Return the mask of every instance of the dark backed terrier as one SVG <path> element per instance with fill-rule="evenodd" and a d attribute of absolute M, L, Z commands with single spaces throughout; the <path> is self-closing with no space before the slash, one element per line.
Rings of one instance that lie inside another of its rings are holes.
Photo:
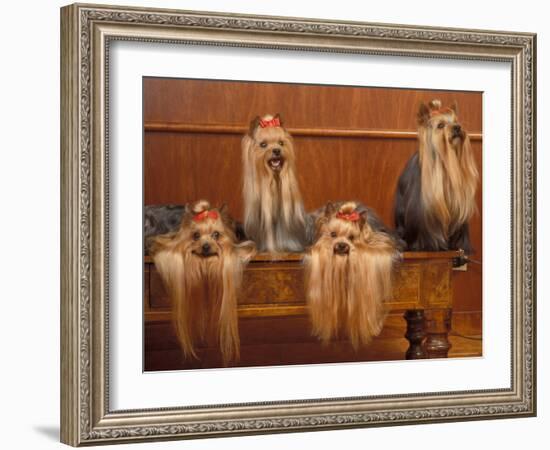
<path fill-rule="evenodd" d="M 418 152 L 414 154 L 407 164 L 399 179 L 395 199 L 395 222 L 397 233 L 406 241 L 408 249 L 416 251 L 434 251 L 463 249 L 467 255 L 473 251 L 469 237 L 468 222 L 476 210 L 475 196 L 478 183 L 478 172 L 468 136 L 458 121 L 456 107 L 442 108 L 440 100 L 434 100 L 427 105 L 421 104 L 418 114 Z"/>

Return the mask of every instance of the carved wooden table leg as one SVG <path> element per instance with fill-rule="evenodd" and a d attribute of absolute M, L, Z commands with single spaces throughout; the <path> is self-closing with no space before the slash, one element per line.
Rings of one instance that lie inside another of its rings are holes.
<path fill-rule="evenodd" d="M 410 345 L 406 353 L 406 359 L 423 359 L 427 358 L 427 354 L 422 344 L 425 337 L 426 337 L 425 326 L 424 310 L 407 310 L 404 315 L 404 317 L 407 323 L 407 330 L 405 336 L 409 342 Z"/>
<path fill-rule="evenodd" d="M 428 358 L 447 358 L 449 349 L 452 347 L 448 339 L 448 334 L 451 328 L 451 321 L 452 309 L 448 308 L 443 309 L 426 310 L 426 326 L 427 338 L 425 344 L 425 348 Z"/>

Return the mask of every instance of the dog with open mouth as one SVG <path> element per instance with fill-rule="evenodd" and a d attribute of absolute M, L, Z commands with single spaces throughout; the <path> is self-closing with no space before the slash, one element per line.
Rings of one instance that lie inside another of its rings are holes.
<path fill-rule="evenodd" d="M 197 358 L 195 347 L 197 343 L 204 343 L 206 336 L 216 336 L 221 352 L 224 365 L 239 358 L 239 338 L 237 308 L 237 299 L 241 284 L 244 267 L 255 254 L 255 244 L 251 241 L 237 243 L 235 232 L 235 221 L 228 215 L 225 206 L 213 209 L 207 201 L 201 200 L 185 207 L 180 227 L 177 231 L 154 237 L 149 251 L 171 298 L 174 325 L 178 339 L 185 357 Z"/>
<path fill-rule="evenodd" d="M 278 252 L 303 252 L 306 242 L 305 228 L 306 224 L 306 216 L 296 176 L 295 162 L 296 157 L 292 138 L 283 125 L 280 114 L 273 115 L 258 116 L 251 122 L 248 133 L 242 139 L 242 153 L 244 173 L 243 195 L 244 199 L 244 234 L 256 243 L 259 251 Z"/>
<path fill-rule="evenodd" d="M 312 333 L 325 343 L 333 339 L 344 338 L 349 339 L 354 349 L 366 345 L 382 331 L 386 311 L 383 303 L 391 298 L 393 273 L 397 264 L 400 260 L 400 250 L 403 246 L 403 242 L 389 230 L 371 209 L 360 203 L 353 201 L 326 204 L 324 208 L 313 213 L 315 226 L 315 240 L 305 258 L 305 274 L 306 298 L 312 324 Z"/>
<path fill-rule="evenodd" d="M 457 106 L 443 107 L 441 101 L 433 100 L 427 104 L 421 103 L 418 113 L 418 150 L 411 158 L 400 176 L 395 197 L 395 224 L 397 232 L 406 242 L 409 250 L 422 251 L 464 250 L 466 254 L 472 253 L 468 223 L 477 209 L 475 198 L 479 177 L 468 134 L 458 119 Z"/>

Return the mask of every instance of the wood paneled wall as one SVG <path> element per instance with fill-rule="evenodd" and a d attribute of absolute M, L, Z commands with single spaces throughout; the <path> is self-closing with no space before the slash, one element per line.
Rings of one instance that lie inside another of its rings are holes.
<path fill-rule="evenodd" d="M 331 200 L 357 199 L 374 208 L 386 223 L 392 225 L 393 198 L 398 177 L 410 156 L 416 151 L 416 112 L 420 102 L 438 98 L 445 104 L 457 101 L 462 125 L 474 136 L 472 143 L 481 173 L 482 151 L 482 93 L 467 92 L 309 85 L 296 84 L 145 78 L 143 83 L 145 140 L 144 149 L 144 196 L 146 204 L 184 203 L 204 197 L 216 205 L 226 203 L 234 218 L 241 219 L 243 211 L 241 187 L 242 179 L 240 140 L 252 117 L 268 113 L 280 113 L 287 128 L 294 132 L 298 177 L 306 209 L 312 210 Z M 473 324 L 468 330 L 481 332 L 481 265 L 470 264 L 467 272 L 454 272 L 455 314 L 466 314 L 456 322 Z M 482 261 L 481 180 L 477 198 L 479 213 L 472 221 L 471 230 L 476 259 Z"/>

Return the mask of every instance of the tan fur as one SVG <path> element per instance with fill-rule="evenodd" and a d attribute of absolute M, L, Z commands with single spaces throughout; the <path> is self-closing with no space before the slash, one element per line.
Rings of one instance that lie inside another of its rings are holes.
<path fill-rule="evenodd" d="M 295 173 L 295 155 L 292 138 L 282 126 L 262 128 L 258 125 L 258 117 L 251 126 L 251 131 L 242 139 L 242 155 L 244 170 L 244 183 L 243 187 L 244 205 L 244 226 L 246 235 L 256 243 L 260 251 L 276 252 L 281 251 L 302 251 L 304 247 L 305 223 L 305 216 L 302 200 Z M 280 148 L 284 162 L 281 171 L 275 171 L 270 168 L 269 163 L 274 148 Z M 267 115 L 262 118 L 268 120 L 273 116 Z M 261 147 L 263 142 L 266 147 Z"/>
<path fill-rule="evenodd" d="M 381 332 L 385 316 L 384 302 L 392 296 L 392 276 L 398 253 L 394 241 L 385 233 L 373 231 L 363 216 L 360 221 L 354 222 L 337 218 L 335 212 L 327 209 L 326 214 L 317 221 L 317 238 L 305 260 L 306 286 L 306 296 L 311 318 L 313 333 L 325 343 L 335 338 L 349 338 L 353 347 L 357 349 L 361 346 L 368 344 L 372 338 Z M 339 208 L 340 212 L 348 214 L 354 211 L 357 206 L 354 202 L 347 202 Z M 335 254 L 335 246 L 340 243 L 349 245 L 349 255 Z"/>
<path fill-rule="evenodd" d="M 478 182 L 478 173 L 468 136 L 464 130 L 462 138 L 452 138 L 452 127 L 459 124 L 456 113 L 456 107 L 441 109 L 441 102 L 435 99 L 428 106 L 422 105 L 419 114 L 419 158 L 421 170 L 421 186 L 423 209 L 427 213 L 426 223 L 431 233 L 442 236 L 446 240 L 458 229 L 464 224 L 468 222 L 476 210 L 475 196 Z"/>
<path fill-rule="evenodd" d="M 241 283 L 243 267 L 254 254 L 255 246 L 249 241 L 235 245 L 235 236 L 232 229 L 227 225 L 233 222 L 222 209 L 212 209 L 207 201 L 199 201 L 192 205 L 189 212 L 183 217 L 181 227 L 177 232 L 156 237 L 151 252 L 156 266 L 170 295 L 172 306 L 173 320 L 177 336 L 185 357 L 198 358 L 194 347 L 211 333 L 217 336 L 224 364 L 239 358 L 239 339 L 237 309 L 237 298 Z M 218 219 L 209 218 L 196 222 L 192 217 L 201 212 L 211 210 L 218 212 Z M 206 243 L 212 247 L 212 256 L 201 256 L 202 246 Z M 196 239 L 196 233 L 200 234 L 200 238 Z"/>

